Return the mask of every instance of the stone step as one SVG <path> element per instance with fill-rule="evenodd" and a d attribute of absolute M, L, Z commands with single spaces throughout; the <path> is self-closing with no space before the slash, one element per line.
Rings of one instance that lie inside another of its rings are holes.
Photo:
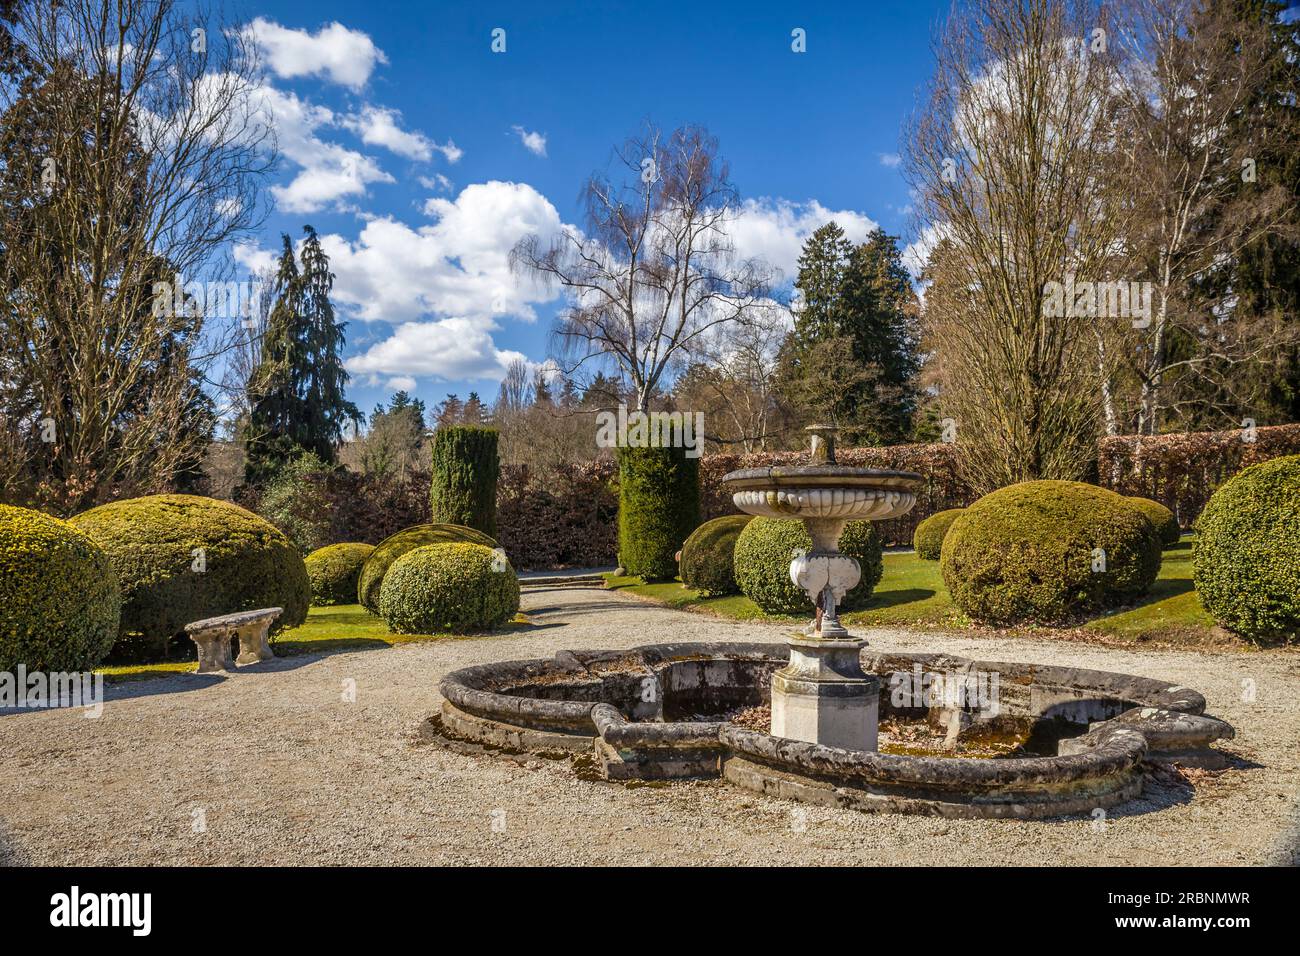
<path fill-rule="evenodd" d="M 520 577 L 520 583 L 521 589 L 559 588 L 605 588 L 604 577 L 597 575 L 558 576 L 552 577 Z"/>

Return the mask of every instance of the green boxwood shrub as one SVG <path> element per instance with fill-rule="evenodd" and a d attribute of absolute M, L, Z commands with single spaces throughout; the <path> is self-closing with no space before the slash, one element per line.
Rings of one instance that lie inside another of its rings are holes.
<path fill-rule="evenodd" d="M 366 559 L 359 574 L 356 601 L 373 613 L 379 614 L 379 598 L 384 577 L 391 566 L 399 557 L 418 547 L 442 543 L 475 543 L 495 550 L 497 542 L 487 535 L 463 525 L 433 523 L 413 526 L 391 535 L 378 544 Z"/>
<path fill-rule="evenodd" d="M 379 599 L 380 614 L 395 633 L 422 634 L 490 629 L 509 622 L 519 610 L 520 589 L 514 569 L 490 547 L 471 543 L 443 543 L 414 548 L 396 559 L 384 577 Z"/>
<path fill-rule="evenodd" d="M 671 581 L 677 574 L 676 554 L 699 523 L 699 459 L 687 456 L 684 448 L 622 447 L 618 449 L 619 473 L 619 560 L 627 575 L 640 577 L 644 582 Z"/>
<path fill-rule="evenodd" d="M 121 599 L 117 576 L 107 555 L 91 539 L 66 522 L 23 508 L 0 505 L 0 671 L 13 672 L 20 663 L 31 671 L 67 672 L 88 670 L 101 661 L 116 640 L 120 621 Z"/>
<path fill-rule="evenodd" d="M 736 540 L 753 516 L 740 514 L 724 516 L 710 520 L 699 526 L 686 540 L 681 549 L 680 574 L 683 583 L 689 587 L 710 595 L 722 595 L 738 593 L 733 561 Z"/>
<path fill-rule="evenodd" d="M 180 638 L 187 653 L 193 648 L 182 635 L 185 624 L 212 616 L 271 606 L 284 608 L 275 628 L 293 627 L 305 621 L 312 594 L 304 560 L 292 542 L 266 520 L 230 502 L 192 495 L 156 495 L 105 504 L 72 518 L 72 523 L 105 550 L 121 582 L 123 604 L 116 657 L 165 656 L 172 639 Z"/>
<path fill-rule="evenodd" d="M 374 550 L 374 546 L 362 543 L 339 543 L 321 548 L 308 555 L 305 562 L 311 586 L 313 605 L 324 606 L 356 603 L 359 578 L 364 562 Z"/>
<path fill-rule="evenodd" d="M 1161 565 L 1161 544 L 1153 524 L 1123 497 L 1100 487 L 1078 482 L 1043 480 L 1016 484 L 988 494 L 965 510 L 950 527 L 942 549 L 941 566 L 944 581 L 955 603 L 974 620 L 996 624 L 1032 621 L 1047 623 L 1063 622 L 1081 613 L 1119 606 L 1147 592 Z M 1094 570 L 1094 561 L 1102 555 L 1104 550 L 1104 570 Z"/>
<path fill-rule="evenodd" d="M 764 611 L 773 614 L 812 614 L 814 609 L 809 597 L 791 581 L 789 568 L 796 551 L 812 549 L 812 540 L 801 520 L 756 517 L 739 533 L 734 552 L 734 566 L 736 581 L 741 591 Z M 883 575 L 882 547 L 871 521 L 851 521 L 845 527 L 839 542 L 839 551 L 858 560 L 861 570 L 861 579 L 858 585 L 847 593 L 838 608 L 842 611 L 856 610 L 865 606 Z"/>
<path fill-rule="evenodd" d="M 920 560 L 936 561 L 940 559 L 943 542 L 952 524 L 966 509 L 956 508 L 937 512 L 919 523 L 914 531 L 913 544 L 916 555 Z"/>
<path fill-rule="evenodd" d="M 1300 456 L 1286 456 L 1253 465 L 1238 473 L 1215 492 L 1198 519 L 1192 557 L 1194 583 L 1205 609 L 1226 629 L 1262 644 L 1292 643 L 1300 639 Z"/>
<path fill-rule="evenodd" d="M 1181 536 L 1181 529 L 1175 516 L 1171 510 L 1162 504 L 1151 499 L 1135 496 L 1126 498 L 1129 504 L 1139 509 L 1154 525 L 1164 547 L 1169 547 L 1178 543 Z"/>
<path fill-rule="evenodd" d="M 477 426 L 440 426 L 434 433 L 432 444 L 431 518 L 434 523 L 457 524 L 472 528 L 490 537 L 496 535 L 496 493 L 499 474 L 498 433 L 496 429 Z"/>

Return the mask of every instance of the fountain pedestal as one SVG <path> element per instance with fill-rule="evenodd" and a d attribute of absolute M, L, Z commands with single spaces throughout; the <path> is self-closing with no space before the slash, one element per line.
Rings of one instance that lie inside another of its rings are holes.
<path fill-rule="evenodd" d="M 771 688 L 771 733 L 776 736 L 847 749 L 873 751 L 877 749 L 879 678 L 865 674 L 859 657 L 866 640 L 851 638 L 833 639 L 797 638 L 787 642 L 791 658 L 786 667 L 773 674 Z"/>
<path fill-rule="evenodd" d="M 766 517 L 801 519 L 814 545 L 810 551 L 797 553 L 789 568 L 792 582 L 806 592 L 817 614 L 805 632 L 787 643 L 790 650 L 789 664 L 773 675 L 771 693 L 771 732 L 775 736 L 856 751 L 876 751 L 880 680 L 863 672 L 859 657 L 867 641 L 852 637 L 838 620 L 837 605 L 859 583 L 861 570 L 855 559 L 838 552 L 838 541 L 846 523 L 852 519 L 882 520 L 904 514 L 913 506 L 920 476 L 915 473 L 844 467 L 835 462 L 835 427 L 815 424 L 807 429 L 813 438 L 809 465 L 741 470 L 727 474 L 722 481 L 733 493 L 733 502 L 743 512 Z"/>

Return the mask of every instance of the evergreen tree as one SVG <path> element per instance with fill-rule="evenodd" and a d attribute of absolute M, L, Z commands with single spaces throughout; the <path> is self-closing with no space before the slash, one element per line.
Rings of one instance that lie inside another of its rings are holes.
<path fill-rule="evenodd" d="M 833 221 L 812 234 L 800 256 L 793 330 L 782 349 L 780 387 L 788 401 L 815 417 L 830 417 L 843 428 L 847 441 L 882 445 L 907 440 L 918 397 L 914 379 L 919 369 L 918 344 L 912 330 L 915 297 L 895 238 L 875 229 L 860 246 L 851 244 Z"/>
<path fill-rule="evenodd" d="M 1300 209 L 1300 20 L 1284 18 L 1287 4 L 1274 0 L 1225 0 L 1242 19 L 1261 19 L 1269 25 L 1273 48 L 1272 72 L 1256 92 L 1256 101 L 1281 109 L 1250 111 L 1235 119 L 1242 126 L 1258 125 L 1261 114 L 1272 117 L 1266 148 L 1255 159 L 1256 182 L 1242 181 L 1238 187 L 1245 194 L 1256 194 L 1268 188 L 1284 188 L 1290 196 L 1292 209 Z M 1208 285 L 1233 292 L 1236 310 L 1243 316 L 1262 318 L 1265 323 L 1284 327 L 1295 323 L 1300 312 L 1300 246 L 1294 217 L 1288 228 L 1265 232 L 1208 278 Z M 1185 416 L 1192 428 L 1218 428 L 1226 425 L 1222 415 L 1214 415 L 1210 408 L 1235 405 L 1235 418 L 1250 412 L 1269 424 L 1300 421 L 1300 347 L 1291 336 L 1283 336 L 1282 347 L 1272 350 L 1263 362 L 1234 370 L 1224 378 L 1232 384 L 1232 402 L 1215 395 Z"/>
<path fill-rule="evenodd" d="M 485 421 L 486 411 L 480 398 L 476 391 L 471 391 L 465 403 L 461 419 L 462 423 L 472 425 L 480 425 Z"/>
<path fill-rule="evenodd" d="M 795 340 L 800 351 L 810 348 L 814 343 L 845 333 L 842 322 L 842 292 L 853 246 L 837 223 L 832 221 L 816 230 L 806 242 L 798 260 L 798 276 L 794 284 L 799 296 L 795 311 Z"/>
<path fill-rule="evenodd" d="M 461 423 L 464 411 L 464 404 L 457 394 L 448 394 L 445 400 L 436 407 L 434 413 L 436 426 L 454 425 Z"/>
<path fill-rule="evenodd" d="M 393 396 L 387 409 L 380 403 L 370 417 L 370 429 L 364 439 L 361 450 L 361 465 L 365 473 L 381 476 L 403 474 L 419 463 L 426 433 L 425 406 L 421 400 L 412 398 L 404 391 L 398 391 Z"/>
<path fill-rule="evenodd" d="M 282 235 L 282 251 L 274 285 L 275 300 L 268 319 L 263 345 L 263 359 L 249 390 L 254 397 L 246 438 L 246 480 L 260 484 L 273 476 L 284 464 L 310 452 L 329 465 L 336 461 L 335 447 L 342 437 L 344 424 L 361 418 L 357 408 L 343 396 L 348 377 L 341 359 L 345 324 L 337 321 L 329 298 L 334 277 L 315 231 L 308 225 L 299 267 L 289 235 Z"/>

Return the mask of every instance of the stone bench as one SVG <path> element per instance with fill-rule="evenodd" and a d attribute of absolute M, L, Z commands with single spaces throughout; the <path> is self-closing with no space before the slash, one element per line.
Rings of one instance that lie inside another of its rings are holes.
<path fill-rule="evenodd" d="M 254 663 L 275 658 L 268 642 L 269 628 L 282 613 L 282 608 L 275 607 L 246 611 L 204 619 L 186 625 L 185 630 L 198 648 L 198 667 L 196 673 L 208 673 L 234 670 L 231 658 L 231 638 L 238 636 L 240 644 L 240 652 L 235 662 L 241 665 Z"/>

